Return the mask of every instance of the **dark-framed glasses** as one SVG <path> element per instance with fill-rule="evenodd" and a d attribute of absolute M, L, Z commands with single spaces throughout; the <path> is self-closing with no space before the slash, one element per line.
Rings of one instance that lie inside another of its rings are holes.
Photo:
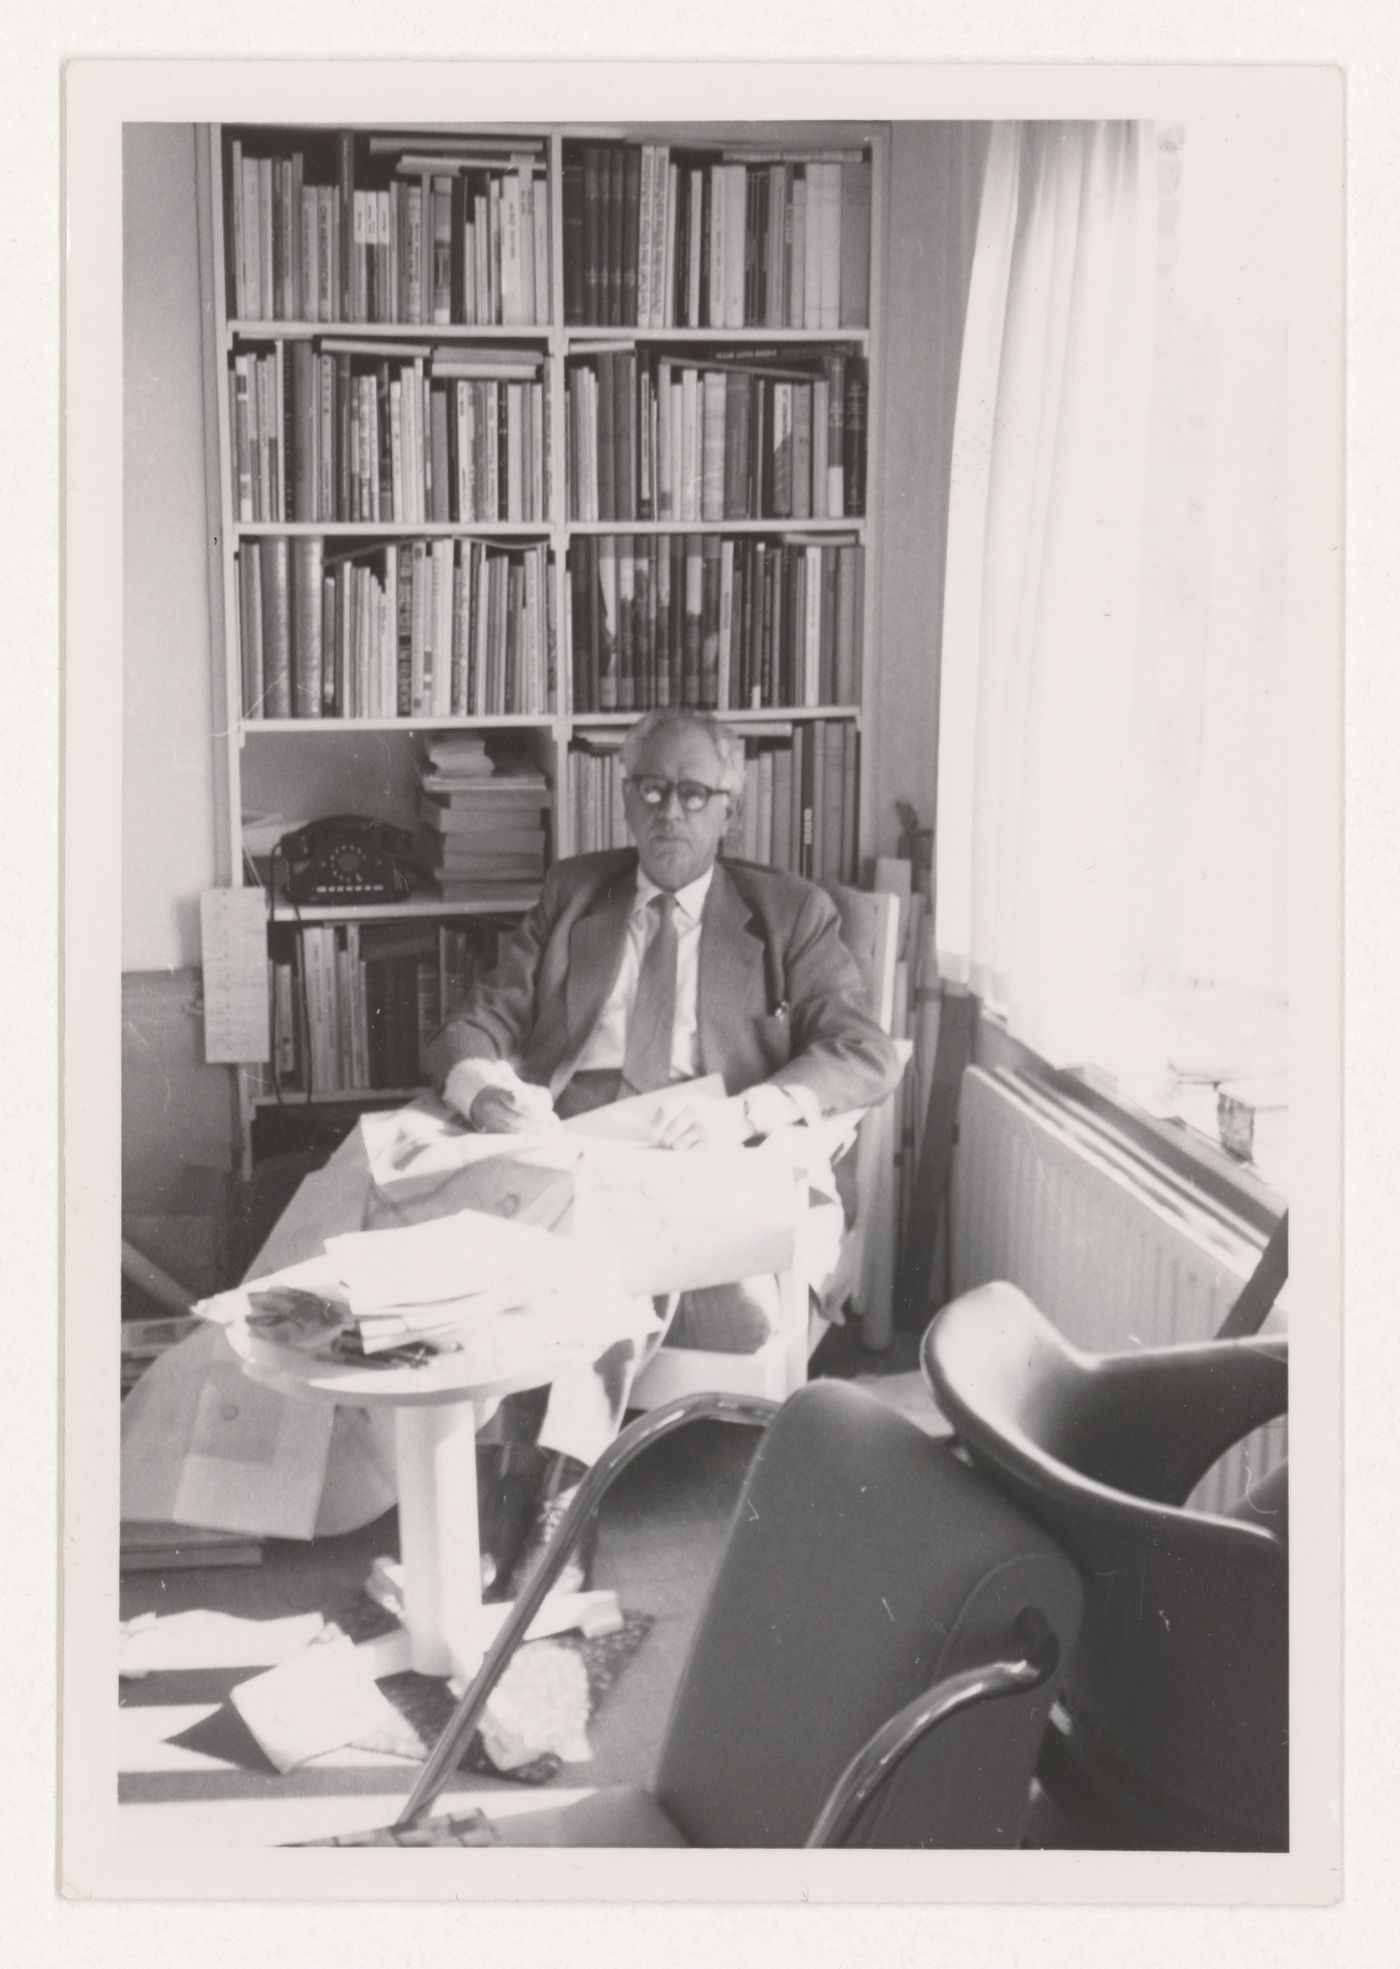
<path fill-rule="evenodd" d="M 683 811 L 692 814 L 700 812 L 716 797 L 732 797 L 730 789 L 713 787 L 694 780 L 675 782 L 653 775 L 629 777 L 628 782 L 644 805 L 657 809 L 665 804 L 671 794 L 675 794 Z"/>

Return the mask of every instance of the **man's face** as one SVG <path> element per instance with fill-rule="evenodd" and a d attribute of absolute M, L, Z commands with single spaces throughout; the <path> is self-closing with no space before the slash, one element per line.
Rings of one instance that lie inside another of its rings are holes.
<path fill-rule="evenodd" d="M 671 783 L 694 782 L 715 788 L 725 778 L 720 760 L 704 731 L 677 727 L 658 732 L 643 742 L 624 790 L 625 815 L 645 873 L 661 890 L 674 891 L 697 879 L 712 865 L 729 822 L 732 800 L 718 795 L 692 814 L 684 811 L 675 790 L 668 791 L 659 806 L 647 806 L 633 782 L 653 777 Z"/>

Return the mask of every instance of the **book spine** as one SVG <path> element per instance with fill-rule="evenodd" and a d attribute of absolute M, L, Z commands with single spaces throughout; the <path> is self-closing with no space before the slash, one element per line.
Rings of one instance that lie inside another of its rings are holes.
<path fill-rule="evenodd" d="M 638 166 L 639 189 L 638 194 L 636 263 L 634 276 L 635 296 L 632 321 L 643 328 L 652 328 L 652 268 L 651 235 L 654 222 L 656 157 L 654 145 L 641 145 Z"/>
<path fill-rule="evenodd" d="M 619 682 L 618 589 L 618 539 L 614 536 L 599 536 L 598 541 L 598 590 L 599 614 L 596 645 L 598 668 L 598 706 L 602 712 L 620 710 Z"/>
<path fill-rule="evenodd" d="M 636 591 L 636 564 L 635 541 L 631 535 L 620 535 L 616 541 L 617 594 L 617 707 L 621 712 L 637 709 Z"/>
<path fill-rule="evenodd" d="M 735 592 L 735 543 L 731 538 L 720 541 L 718 615 L 718 641 L 715 707 L 721 711 L 732 709 L 731 674 L 733 654 L 733 619 Z"/>
<path fill-rule="evenodd" d="M 820 327 L 824 330 L 836 330 L 840 324 L 841 248 L 841 184 L 842 166 L 834 161 L 819 166 L 823 179 L 821 300 Z"/>
<path fill-rule="evenodd" d="M 834 546 L 824 546 L 819 552 L 821 589 L 819 684 L 819 702 L 826 704 L 842 702 L 837 691 L 835 658 L 838 608 L 838 578 L 839 550 Z"/>
<path fill-rule="evenodd" d="M 535 206 L 532 175 L 528 170 L 513 173 L 519 188 L 520 230 L 519 240 L 520 262 L 520 319 L 526 325 L 536 321 L 535 285 L 535 237 L 534 218 Z"/>
<path fill-rule="evenodd" d="M 583 169 L 583 244 L 581 321 L 598 325 L 604 321 L 606 309 L 603 278 L 604 218 L 604 154 L 599 146 L 589 145 L 584 148 Z"/>
<path fill-rule="evenodd" d="M 703 563 L 701 535 L 685 535 L 684 633 L 681 704 L 697 708 L 701 703 L 702 646 L 703 636 Z"/>
<path fill-rule="evenodd" d="M 846 504 L 845 435 L 846 357 L 838 353 L 826 358 L 828 393 L 827 477 L 827 516 L 838 519 L 846 516 L 848 509 Z"/>
<path fill-rule="evenodd" d="M 615 359 L 613 354 L 604 352 L 596 358 L 597 395 L 598 399 L 596 461 L 598 485 L 598 518 L 604 520 L 615 520 L 620 516 L 615 483 L 616 448 L 614 391 L 615 387 Z"/>
<path fill-rule="evenodd" d="M 337 179 L 339 230 L 341 249 L 340 283 L 337 298 L 337 310 L 340 319 L 348 322 L 356 318 L 354 307 L 354 254 L 349 249 L 353 246 L 355 221 L 354 198 L 354 139 L 349 133 L 341 133 L 337 139 Z"/>
<path fill-rule="evenodd" d="M 664 357 L 657 361 L 655 376 L 655 400 L 656 422 L 654 503 L 656 517 L 663 521 L 676 517 L 674 487 L 672 394 L 672 362 Z"/>
<path fill-rule="evenodd" d="M 263 653 L 260 542 L 245 542 L 235 557 L 238 571 L 241 671 L 242 683 L 242 714 L 248 720 L 264 716 L 264 657 Z"/>
<path fill-rule="evenodd" d="M 853 723 L 844 722 L 842 726 L 841 818 L 841 840 L 840 863 L 836 871 L 837 880 L 854 883 L 858 878 L 857 833 L 858 826 L 859 756 L 859 736 Z"/>
<path fill-rule="evenodd" d="M 261 596 L 262 602 L 264 679 L 266 715 L 271 718 L 289 718 L 292 714 L 291 681 L 291 616 L 289 542 L 284 539 L 263 539 L 257 544 L 261 559 Z"/>
<path fill-rule="evenodd" d="M 843 869 L 843 804 L 845 771 L 844 731 L 842 721 L 827 720 L 820 727 L 824 757 L 824 806 L 823 811 L 821 881 L 841 881 Z"/>
<path fill-rule="evenodd" d="M 584 164 L 576 154 L 565 155 L 562 178 L 564 295 L 564 319 L 567 325 L 580 324 L 586 320 L 584 295 L 586 245 L 584 223 Z"/>
<path fill-rule="evenodd" d="M 254 493 L 251 399 L 252 392 L 251 359 L 245 356 L 236 356 L 234 363 L 233 435 L 237 484 L 237 510 L 239 519 L 246 522 L 253 520 L 255 512 Z"/>
<path fill-rule="evenodd" d="M 322 714 L 322 590 L 324 575 L 324 541 L 318 537 L 296 537 L 290 544 L 293 621 L 292 626 L 292 716 L 314 719 Z"/>
<path fill-rule="evenodd" d="M 708 710 L 717 709 L 720 621 L 721 555 L 722 542 L 717 534 L 702 535 L 702 626 L 699 706 Z"/>
<path fill-rule="evenodd" d="M 847 365 L 845 416 L 845 457 L 846 515 L 861 516 L 865 510 L 866 484 L 867 379 L 864 358 L 852 355 Z"/>
<path fill-rule="evenodd" d="M 810 385 L 795 384 L 792 389 L 793 428 L 792 449 L 791 515 L 795 519 L 808 519 L 812 513 L 811 487 L 813 394 Z"/>
<path fill-rule="evenodd" d="M 872 171 L 870 163 L 840 165 L 841 186 L 839 326 L 843 328 L 861 328 L 869 325 L 869 284 L 871 227 Z"/>
<path fill-rule="evenodd" d="M 741 163 L 726 167 L 727 216 L 726 221 L 726 303 L 725 318 L 727 327 L 741 328 L 746 325 L 745 274 L 750 229 L 747 223 L 749 173 Z"/>
<path fill-rule="evenodd" d="M 629 521 L 637 519 L 637 473 L 636 464 L 637 442 L 637 359 L 634 351 L 619 351 L 614 359 L 613 384 L 613 409 L 615 434 L 614 485 L 615 517 Z"/>
<path fill-rule="evenodd" d="M 681 179 L 678 165 L 670 163 L 667 172 L 667 198 L 665 219 L 663 311 L 659 326 L 674 327 L 677 317 L 677 291 L 678 269 L 681 263 L 681 237 L 679 227 L 680 193 Z"/>
<path fill-rule="evenodd" d="M 792 454 L 793 424 L 793 384 L 778 381 L 773 389 L 772 478 L 771 511 L 777 517 L 790 517 L 792 510 L 793 459 Z"/>
<path fill-rule="evenodd" d="M 705 370 L 702 379 L 702 451 L 700 519 L 717 522 L 725 517 L 726 469 L 725 455 L 727 378 L 721 370 Z"/>

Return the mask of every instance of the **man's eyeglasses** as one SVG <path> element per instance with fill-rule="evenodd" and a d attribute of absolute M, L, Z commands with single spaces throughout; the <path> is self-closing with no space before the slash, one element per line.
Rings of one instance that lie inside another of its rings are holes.
<path fill-rule="evenodd" d="M 691 780 L 672 782 L 660 777 L 645 775 L 628 779 L 627 783 L 633 788 L 644 805 L 655 808 L 661 807 L 674 792 L 683 811 L 692 814 L 700 812 L 716 797 L 733 798 L 730 789 L 711 787 L 703 783 Z"/>

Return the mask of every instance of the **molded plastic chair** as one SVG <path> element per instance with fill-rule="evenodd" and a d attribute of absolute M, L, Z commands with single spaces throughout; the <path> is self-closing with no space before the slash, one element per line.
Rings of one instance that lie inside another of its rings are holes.
<path fill-rule="evenodd" d="M 421 1774 L 397 1827 L 418 1826 L 455 1768 L 497 1679 L 586 1521 L 618 1472 L 651 1443 L 698 1418 L 771 1422 L 754 1458 L 672 1707 L 652 1787 L 600 1790 L 566 1808 L 515 1815 L 498 1828 L 503 1843 L 578 1846 L 792 1847 L 841 1844 L 899 1847 L 1013 1847 L 1020 1838 L 1058 1661 L 1075 1640 L 1082 1595 L 1073 1567 L 1032 1523 L 909 1420 L 847 1383 L 816 1381 L 782 1405 L 726 1395 L 690 1397 L 632 1423 L 594 1466 Z"/>
<path fill-rule="evenodd" d="M 1094 1357 L 1071 1348 L 1019 1290 L 1001 1282 L 970 1292 L 948 1306 L 924 1336 L 922 1363 L 936 1400 L 975 1466 L 1039 1523 L 1077 1563 L 1086 1592 L 1084 1624 L 1038 1776 L 1084 1844 L 1175 1850 L 1280 1850 L 1288 1837 L 1288 1673 L 1286 1481 L 1276 1473 L 1228 1518 L 1183 1509 L 1197 1482 L 1228 1448 L 1287 1409 L 1287 1347 L 1283 1339 L 1244 1339 Z"/>

